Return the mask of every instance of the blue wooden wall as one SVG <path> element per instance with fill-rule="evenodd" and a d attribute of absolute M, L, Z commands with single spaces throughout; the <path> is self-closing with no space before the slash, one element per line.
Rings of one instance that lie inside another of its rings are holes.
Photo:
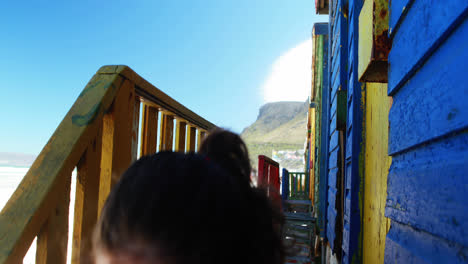
<path fill-rule="evenodd" d="M 330 60 L 329 67 L 330 85 L 327 90 L 330 98 L 329 102 L 330 116 L 328 124 L 329 128 L 329 133 L 324 135 L 328 135 L 329 139 L 328 165 L 329 169 L 327 170 L 328 182 L 327 191 L 328 195 L 327 214 L 327 238 L 331 248 L 335 250 L 337 217 L 338 213 L 336 209 L 338 203 L 342 203 L 337 198 L 339 181 L 337 181 L 339 169 L 338 158 L 341 148 L 345 146 L 339 146 L 339 132 L 337 129 L 337 99 L 338 91 L 347 89 L 347 22 L 346 15 L 345 0 L 332 1 L 329 13 L 330 54 L 329 59 Z M 341 250 L 341 245 L 337 245 L 337 250 Z"/>
<path fill-rule="evenodd" d="M 390 6 L 390 33 L 393 43 L 389 56 L 389 73 L 388 94 L 393 96 L 393 103 L 389 116 L 390 129 L 389 136 L 389 153 L 392 157 L 392 163 L 388 177 L 388 194 L 385 215 L 391 219 L 391 227 L 386 239 L 385 262 L 390 263 L 468 263 L 468 69 L 468 0 L 441 1 L 437 0 L 392 0 Z"/>
<path fill-rule="evenodd" d="M 357 263 L 361 262 L 362 255 L 361 248 L 361 214 L 363 198 L 364 170 L 363 129 L 363 115 L 364 109 L 363 94 L 365 90 L 364 84 L 359 83 L 357 74 L 358 70 L 358 60 L 359 16 L 363 1 L 361 0 L 349 0 L 348 9 L 348 68 L 347 74 L 348 82 L 347 106 L 346 149 L 345 160 L 345 191 L 343 241 L 343 252 L 342 263 Z"/>

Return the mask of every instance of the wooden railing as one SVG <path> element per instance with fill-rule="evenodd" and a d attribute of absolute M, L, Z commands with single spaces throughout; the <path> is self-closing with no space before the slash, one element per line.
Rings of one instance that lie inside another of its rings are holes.
<path fill-rule="evenodd" d="M 309 199 L 309 190 L 310 178 L 308 173 L 296 172 L 290 172 L 283 168 L 282 181 L 282 187 L 283 185 L 282 194 L 283 200 L 305 200 Z"/>
<path fill-rule="evenodd" d="M 103 66 L 91 79 L 37 158 L 0 214 L 0 263 L 21 263 L 34 238 L 37 236 L 36 263 L 66 263 L 67 256 L 68 226 L 71 180 L 72 171 L 77 170 L 76 193 L 75 198 L 72 245 L 72 263 L 89 263 L 92 232 L 100 211 L 112 187 L 126 169 L 138 157 L 138 146 L 140 142 L 140 156 L 163 150 L 196 151 L 196 145 L 214 125 L 191 111 L 149 83 L 126 66 Z M 138 133 L 141 121 L 141 134 Z"/>

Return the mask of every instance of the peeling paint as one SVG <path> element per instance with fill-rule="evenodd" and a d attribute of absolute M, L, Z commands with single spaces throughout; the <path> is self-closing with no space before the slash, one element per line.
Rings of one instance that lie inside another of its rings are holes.
<path fill-rule="evenodd" d="M 101 103 L 99 103 L 95 105 L 89 110 L 89 112 L 83 115 L 73 115 L 72 118 L 72 122 L 74 125 L 81 126 L 86 126 L 94 121 L 97 116 L 101 107 Z"/>

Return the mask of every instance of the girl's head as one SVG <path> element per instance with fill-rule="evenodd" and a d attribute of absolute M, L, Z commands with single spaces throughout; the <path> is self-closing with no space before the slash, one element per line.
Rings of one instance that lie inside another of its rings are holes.
<path fill-rule="evenodd" d="M 247 147 L 239 135 L 223 129 L 217 128 L 209 133 L 209 134 L 203 141 L 200 147 L 200 153 L 205 155 L 212 159 L 230 172 L 236 175 L 243 181 L 250 184 L 250 180 L 251 166 Z"/>
<path fill-rule="evenodd" d="M 164 152 L 150 156 L 143 157 L 132 165 L 123 175 L 121 179 L 112 190 L 104 207 L 95 233 L 94 244 L 95 257 L 97 264 L 108 263 L 261 263 L 282 263 L 283 252 L 278 225 L 282 218 L 272 207 L 265 195 L 260 191 L 244 184 L 236 177 L 211 160 L 196 154 L 187 154 Z"/>

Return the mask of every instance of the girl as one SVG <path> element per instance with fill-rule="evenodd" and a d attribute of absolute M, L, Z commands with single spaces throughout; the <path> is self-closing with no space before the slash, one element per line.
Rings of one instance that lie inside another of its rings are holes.
<path fill-rule="evenodd" d="M 112 190 L 104 207 L 94 235 L 94 256 L 97 264 L 112 263 L 135 263 L 139 264 L 158 263 L 166 264 L 189 263 L 258 263 L 279 264 L 283 262 L 284 252 L 279 229 L 282 220 L 281 215 L 271 205 L 264 193 L 246 184 L 237 173 L 205 156 L 167 152 L 163 152 L 150 156 L 143 157 L 132 165 L 123 175 L 121 179 Z"/>

